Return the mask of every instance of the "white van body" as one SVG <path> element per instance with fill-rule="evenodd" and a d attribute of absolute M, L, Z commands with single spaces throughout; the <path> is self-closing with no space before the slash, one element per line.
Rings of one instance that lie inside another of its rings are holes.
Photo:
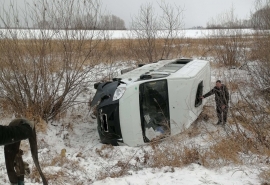
<path fill-rule="evenodd" d="M 162 60 L 155 63 L 144 65 L 140 67 L 121 75 L 114 79 L 114 82 L 120 82 L 109 90 L 105 90 L 106 84 L 99 84 L 98 88 L 102 95 L 97 97 L 94 103 L 95 105 L 98 100 L 102 99 L 97 107 L 98 111 L 98 128 L 102 143 L 121 144 L 125 144 L 131 146 L 139 146 L 156 139 L 164 134 L 164 136 L 173 135 L 180 133 L 191 125 L 197 118 L 201 112 L 206 101 L 199 98 L 210 90 L 210 63 L 204 60 L 190 59 L 175 59 L 173 60 Z M 112 137 L 112 133 L 116 135 L 116 138 Z M 106 106 L 110 106 L 111 109 L 106 109 Z M 118 130 L 118 134 L 113 133 L 116 130 Z M 116 127 L 112 124 L 119 124 Z M 107 103 L 102 103 L 102 101 L 107 101 Z M 111 114 L 112 109 L 115 110 Z M 107 111 L 111 112 L 106 114 Z"/>

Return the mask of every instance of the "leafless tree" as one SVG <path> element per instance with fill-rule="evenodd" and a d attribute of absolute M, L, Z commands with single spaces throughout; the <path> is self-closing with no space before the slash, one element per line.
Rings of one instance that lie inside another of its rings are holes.
<path fill-rule="evenodd" d="M 157 58 L 157 54 L 155 50 L 156 45 L 155 47 L 156 42 L 158 26 L 157 17 L 154 12 L 154 10 L 152 4 L 141 5 L 139 15 L 132 20 L 132 27 L 131 25 L 132 30 L 132 34 L 135 35 L 138 40 L 139 49 L 140 51 L 135 52 L 138 57 L 139 54 L 141 60 L 143 60 L 141 57 L 148 59 L 148 62 L 152 62 Z"/>
<path fill-rule="evenodd" d="M 270 93 L 270 55 L 269 51 L 270 45 L 270 35 L 268 30 L 263 30 L 266 28 L 270 28 L 270 18 L 269 14 L 270 6 L 270 1 L 268 0 L 262 1 L 264 0 L 257 0 L 256 3 L 256 7 L 257 9 L 255 14 L 260 13 L 261 18 L 257 19 L 255 24 L 258 25 L 259 30 L 255 33 L 253 42 L 252 53 L 252 59 L 256 61 L 255 62 L 254 67 L 249 67 L 250 71 L 251 69 L 252 74 L 255 74 L 254 79 L 256 79 L 256 81 L 254 85 L 258 88 L 267 92 Z M 268 101 L 270 100 L 268 97 Z"/>
<path fill-rule="evenodd" d="M 251 23 L 253 27 L 253 28 L 258 29 L 269 29 L 270 27 L 270 1 L 268 0 L 257 0 L 255 3 L 255 11 L 256 12 L 252 13 L 251 19 Z"/>
<path fill-rule="evenodd" d="M 270 150 L 269 140 L 270 118 L 270 72 L 270 57 L 269 53 L 270 45 L 270 35 L 268 31 L 262 30 L 257 30 L 257 32 L 250 37 L 250 35 L 237 34 L 231 35 L 228 39 L 224 39 L 221 34 L 217 41 L 223 38 L 222 42 L 216 42 L 214 47 L 219 49 L 217 53 L 217 55 L 224 56 L 235 56 L 233 61 L 240 61 L 241 66 L 233 71 L 229 71 L 225 80 L 229 85 L 231 87 L 236 86 L 235 91 L 232 95 L 231 107 L 230 111 L 233 125 L 237 128 L 236 132 L 242 136 L 241 139 L 243 143 L 252 145 L 258 151 L 263 152 L 264 149 Z M 262 25 L 261 29 L 264 29 L 266 24 L 264 24 L 270 20 L 265 20 L 266 16 L 262 19 L 254 19 L 256 25 Z M 269 1 L 264 1 L 261 7 L 265 7 Z M 237 79 L 239 77 L 244 74 L 246 74 L 245 78 Z M 224 45 L 228 42 L 232 43 L 229 45 Z M 224 53 L 218 53 L 222 49 Z M 218 31 L 218 33 L 224 33 L 219 31 Z M 239 56 L 243 56 L 240 59 Z M 257 2 L 261 3 L 262 1 Z M 260 8 L 256 12 L 262 8 Z"/>
<path fill-rule="evenodd" d="M 128 47 L 133 55 L 135 60 L 143 62 L 154 62 L 162 58 L 167 58 L 172 56 L 173 50 L 179 49 L 179 37 L 181 36 L 180 31 L 183 25 L 182 14 L 184 10 L 179 7 L 170 5 L 163 2 L 159 4 L 160 13 L 162 11 L 161 15 L 157 14 L 152 4 L 149 3 L 141 6 L 138 15 L 132 19 L 131 32 L 131 39 Z"/>
<path fill-rule="evenodd" d="M 107 43 L 103 40 L 107 36 L 105 31 L 99 30 L 70 30 L 74 24 L 73 20 L 79 20 L 86 15 L 93 18 L 89 20 L 82 19 L 82 23 L 86 24 L 90 27 L 99 27 L 99 22 L 101 15 L 101 3 L 97 0 L 84 0 L 86 1 L 73 0 L 55 1 L 40 0 L 33 3 L 35 4 L 27 4 L 21 13 L 13 4 L 10 10 L 3 11 L 0 17 L 6 29 L 2 32 L 0 42 L 0 74 L 1 98 L 6 100 L 16 114 L 33 119 L 43 119 L 47 121 L 55 118 L 59 113 L 64 111 L 74 104 L 76 99 L 83 89 L 87 87 L 90 81 L 95 81 L 95 75 L 92 69 L 100 59 L 102 50 L 100 48 Z M 35 24 L 40 28 L 36 30 L 32 30 L 30 26 Z M 15 27 L 17 28 L 26 27 L 26 29 L 11 29 Z M 49 30 L 45 28 L 55 28 Z M 18 20 L 16 23 L 12 20 Z M 24 22 L 19 21 L 24 19 Z"/>
<path fill-rule="evenodd" d="M 181 48 L 179 47 L 181 42 L 182 41 L 178 42 L 182 35 L 183 37 L 183 31 L 180 30 L 183 29 L 184 25 L 183 20 L 183 12 L 184 10 L 180 7 L 175 5 L 171 5 L 166 3 L 163 1 L 159 4 L 160 9 L 162 10 L 162 14 L 159 20 L 160 20 L 161 31 L 160 34 L 163 39 L 163 46 L 161 56 L 160 58 L 170 58 L 172 54 L 172 48 L 177 48 L 179 53 Z M 162 30 L 166 30 L 165 32 Z"/>
<path fill-rule="evenodd" d="M 214 58 L 215 62 L 223 65 L 232 67 L 233 66 L 237 66 L 245 64 L 248 58 L 247 41 L 246 43 L 247 38 L 245 34 L 241 28 L 235 28 L 239 21 L 235 15 L 233 6 L 230 11 L 220 15 L 215 19 L 217 20 L 212 20 L 213 24 L 222 27 L 218 29 L 210 30 L 210 36 L 208 37 L 209 45 L 209 50 L 214 54 Z"/>

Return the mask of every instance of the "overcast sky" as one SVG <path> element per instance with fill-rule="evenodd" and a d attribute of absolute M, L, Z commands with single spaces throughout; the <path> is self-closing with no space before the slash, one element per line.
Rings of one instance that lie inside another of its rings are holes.
<path fill-rule="evenodd" d="M 125 21 L 127 27 L 130 25 L 132 16 L 138 15 L 140 6 L 148 3 L 152 3 L 155 11 L 159 12 L 158 3 L 159 2 L 163 1 L 172 5 L 176 5 L 181 7 L 184 11 L 183 16 L 184 14 L 184 22 L 185 28 L 188 28 L 196 26 L 201 26 L 205 27 L 207 23 L 213 18 L 217 17 L 218 15 L 223 14 L 230 11 L 233 7 L 235 15 L 241 19 L 249 19 L 250 14 L 251 10 L 254 10 L 254 0 L 101 0 L 103 5 L 109 13 L 113 14 L 121 18 Z M 30 2 L 35 0 L 14 0 L 19 6 L 23 6 L 25 1 Z M 9 0 L 0 0 L 1 4 L 8 4 Z"/>
<path fill-rule="evenodd" d="M 233 8 L 237 17 L 241 19 L 248 19 L 250 15 L 250 11 L 254 9 L 254 0 L 163 0 L 164 2 L 172 4 L 176 4 L 184 9 L 184 22 L 186 29 L 195 26 L 203 26 L 205 27 L 207 22 L 209 22 L 213 18 L 223 13 L 227 12 Z M 146 3 L 151 2 L 155 8 L 156 11 L 158 11 L 158 3 L 156 2 L 161 2 L 161 0 L 102 0 L 103 4 L 109 12 L 125 20 L 127 26 L 131 21 L 131 17 L 138 14 L 139 9 L 141 5 Z"/>

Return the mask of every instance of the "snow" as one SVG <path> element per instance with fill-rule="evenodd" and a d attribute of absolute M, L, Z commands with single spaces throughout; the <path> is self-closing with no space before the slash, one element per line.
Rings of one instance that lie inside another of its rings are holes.
<path fill-rule="evenodd" d="M 152 151 L 151 147 L 147 145 L 139 147 L 133 147 L 123 146 L 113 147 L 101 144 L 98 137 L 96 120 L 91 117 L 87 103 L 78 104 L 75 109 L 69 111 L 67 115 L 56 121 L 48 123 L 47 132 L 38 132 L 39 158 L 43 170 L 46 176 L 50 177 L 49 184 L 64 184 L 68 185 L 81 184 L 85 184 L 104 185 L 108 184 L 127 185 L 154 185 L 169 184 L 200 185 L 204 184 L 225 185 L 243 185 L 250 184 L 257 185 L 262 184 L 258 175 L 265 166 L 248 164 L 239 165 L 231 164 L 218 168 L 207 168 L 195 162 L 181 168 L 165 166 L 160 169 L 145 167 L 140 164 L 135 168 L 137 163 L 135 159 L 137 156 L 140 160 L 144 158 L 144 151 Z M 183 141 L 187 146 L 189 143 L 198 145 L 202 147 L 207 147 L 207 137 L 201 128 L 201 133 L 193 138 L 186 138 Z M 0 184 L 5 185 L 9 184 L 8 178 L 6 174 L 4 156 L 4 147 L 0 146 Z M 122 163 L 134 166 L 127 170 L 127 174 L 114 178 L 108 177 L 102 180 L 98 180 L 100 176 L 108 174 L 112 172 L 119 172 Z M 30 152 L 26 149 L 30 147 L 27 141 L 23 141 L 22 145 L 25 153 L 23 157 L 25 161 L 29 163 L 33 172 L 33 164 Z M 209 120 L 209 122 L 203 122 L 199 123 L 200 128 L 206 127 L 214 132 L 220 129 L 213 125 L 216 120 Z M 79 97 L 79 101 L 88 102 L 91 95 L 94 91 L 90 86 L 89 91 Z M 26 177 L 25 181 L 27 185 L 39 185 L 43 183 Z M 2 119 L 1 124 L 6 125 L 13 117 Z M 60 155 L 62 150 L 66 150 L 65 156 Z M 212 82 L 216 81 L 215 76 L 212 76 Z M 216 75 L 216 70 L 212 74 Z M 164 143 L 169 142 L 165 140 Z"/>
<path fill-rule="evenodd" d="M 48 144 L 48 148 L 40 149 L 39 151 L 40 161 L 51 159 L 55 156 L 59 156 L 61 149 L 65 148 L 67 152 L 66 157 L 70 163 L 78 162 L 81 167 L 73 169 L 67 164 L 60 166 L 50 166 L 43 168 L 44 173 L 52 175 L 57 173 L 63 171 L 65 175 L 69 175 L 77 179 L 78 182 L 83 182 L 84 185 L 87 178 L 90 178 L 94 185 L 116 184 L 123 185 L 170 184 L 187 184 L 191 185 L 204 184 L 220 184 L 227 185 L 254 184 L 252 185 L 260 184 L 258 177 L 259 170 L 257 167 L 249 166 L 234 166 L 224 167 L 220 169 L 208 169 L 198 164 L 191 164 L 187 167 L 181 168 L 164 167 L 160 169 L 152 168 L 144 168 L 138 171 L 129 170 L 128 175 L 117 178 L 111 178 L 109 177 L 103 180 L 94 180 L 100 171 L 106 171 L 121 158 L 132 156 L 136 151 L 141 149 L 124 146 L 119 147 L 112 152 L 111 156 L 105 158 L 98 156 L 96 150 L 101 148 L 102 146 L 99 142 L 97 131 L 94 124 L 86 123 L 76 123 L 74 126 L 74 132 L 69 140 L 61 138 L 58 134 L 59 130 L 51 125 L 47 135 L 39 134 L 39 141 L 43 139 Z M 0 175 L 0 184 L 9 184 L 4 166 L 3 147 L 1 147 L 0 157 L 0 164 L 1 168 Z M 30 154 L 29 152 L 24 160 L 33 165 L 33 164 Z M 33 183 L 30 179 L 25 179 L 27 184 L 32 185 L 43 184 L 41 183 Z M 74 182 L 65 182 L 64 184 L 70 185 L 74 184 Z M 50 184 L 58 184 L 50 181 Z"/>
<path fill-rule="evenodd" d="M 113 184 L 124 185 L 145 185 L 149 184 L 156 185 L 166 184 L 175 185 L 181 184 L 190 185 L 209 184 L 218 185 L 229 185 L 252 184 L 260 184 L 256 179 L 256 175 L 257 171 L 250 168 L 239 169 L 235 168 L 223 168 L 216 171 L 209 170 L 197 164 L 192 164 L 189 166 L 181 169 L 179 168 L 175 168 L 173 169 L 169 167 L 165 167 L 161 169 L 145 169 L 136 173 L 132 173 L 125 178 L 108 178 L 102 181 L 95 182 L 93 185 Z"/>
<path fill-rule="evenodd" d="M 58 133 L 63 132 L 61 126 L 57 126 L 49 125 L 49 129 L 46 134 L 38 133 L 39 144 L 44 140 L 47 144 L 45 148 L 39 150 L 40 161 L 51 159 L 55 156 L 59 156 L 62 149 L 66 148 L 66 157 L 69 163 L 66 163 L 64 158 L 63 161 L 64 165 L 62 166 L 57 165 L 43 168 L 44 173 L 52 175 L 57 173 L 71 176 L 75 178 L 78 183 L 86 184 L 87 178 L 94 185 L 104 185 L 108 184 L 127 185 L 145 185 L 180 184 L 197 185 L 202 184 L 225 185 L 233 185 L 260 184 L 258 177 L 260 171 L 258 166 L 236 166 L 232 165 L 214 169 L 208 169 L 198 164 L 194 163 L 182 168 L 177 168 L 166 166 L 160 169 L 156 168 L 143 168 L 140 170 L 129 170 L 127 175 L 117 178 L 111 178 L 109 177 L 103 180 L 95 180 L 101 171 L 108 172 L 113 164 L 117 163 L 117 160 L 129 158 L 135 154 L 137 156 L 142 157 L 142 149 L 149 150 L 149 146 L 141 147 L 136 147 L 120 146 L 113 149 L 108 148 L 102 151 L 104 155 L 108 153 L 108 157 L 102 157 L 96 151 L 101 149 L 103 145 L 99 143 L 98 136 L 95 123 L 89 123 L 90 120 L 81 120 L 77 121 L 73 120 L 73 131 L 69 133 L 69 138 L 65 139 Z M 3 150 L 1 146 L 0 155 L 0 164 L 1 168 L 0 175 L 0 184 L 7 184 L 8 181 L 4 167 Z M 33 165 L 30 153 L 27 152 L 25 161 Z M 29 179 L 26 179 L 26 184 L 33 185 L 43 184 L 33 182 Z M 63 184 L 71 185 L 75 183 L 62 180 Z M 70 164 L 75 164 L 78 163 L 80 167 L 70 166 Z M 58 181 L 50 182 L 50 184 L 58 184 Z M 198 143 L 203 142 L 200 139 Z M 58 178 L 59 182 L 62 178 Z"/>
<path fill-rule="evenodd" d="M 135 36 L 132 30 L 104 30 L 106 31 L 100 30 L 43 30 L 35 29 L 37 30 L 31 29 L 0 29 L 0 37 L 7 38 L 29 39 L 34 38 L 39 38 L 62 39 L 66 39 L 66 37 L 70 39 L 79 39 L 82 37 L 85 39 L 92 38 L 96 39 L 103 38 L 117 39 L 121 39 L 136 38 L 136 33 Z M 220 30 L 210 29 L 199 29 L 197 30 L 187 29 L 185 30 L 177 30 L 173 31 L 172 35 L 173 37 L 190 38 L 204 38 L 209 37 L 216 36 Z M 255 33 L 256 30 L 251 29 L 247 29 L 235 30 L 231 29 L 231 30 L 224 31 L 223 36 L 227 35 L 239 33 L 244 34 L 251 35 L 249 34 Z M 166 37 L 166 30 L 161 30 L 156 33 L 157 34 L 156 38 Z"/>

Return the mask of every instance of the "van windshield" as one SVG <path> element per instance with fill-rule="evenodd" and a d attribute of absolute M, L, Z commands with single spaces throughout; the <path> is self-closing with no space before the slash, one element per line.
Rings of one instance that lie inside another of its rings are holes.
<path fill-rule="evenodd" d="M 139 89 L 140 91 L 140 109 L 141 123 L 144 140 L 146 142 L 162 137 L 170 133 L 169 113 L 169 109 L 168 92 L 167 80 L 158 80 L 156 81 L 146 82 L 140 85 Z"/>

